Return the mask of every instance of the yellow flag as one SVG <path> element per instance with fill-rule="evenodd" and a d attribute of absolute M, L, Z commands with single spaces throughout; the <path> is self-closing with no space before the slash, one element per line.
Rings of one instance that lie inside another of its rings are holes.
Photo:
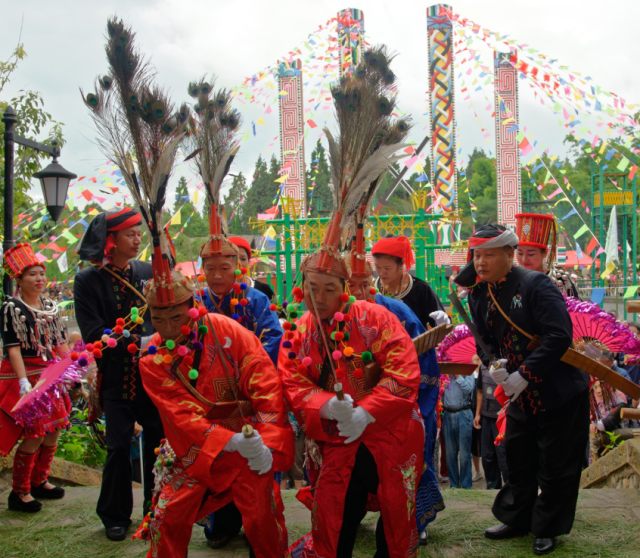
<path fill-rule="evenodd" d="M 602 272 L 601 277 L 603 279 L 607 278 L 615 269 L 616 267 L 614 263 L 615 262 L 609 261 L 611 262 L 608 262 L 604 271 Z"/>
<path fill-rule="evenodd" d="M 256 123 L 259 125 L 265 125 L 265 123 L 263 119 L 261 118 L 263 117 L 259 117 Z"/>
<path fill-rule="evenodd" d="M 280 178 L 274 181 L 277 183 L 282 183 L 287 180 L 288 176 L 288 174 L 286 174 Z"/>
<path fill-rule="evenodd" d="M 171 220 L 170 225 L 180 225 L 181 223 L 181 209 L 179 209 L 176 214 L 175 214 Z"/>
<path fill-rule="evenodd" d="M 140 261 L 146 261 L 147 257 L 147 248 L 145 248 L 140 257 Z"/>
<path fill-rule="evenodd" d="M 198 201 L 199 190 L 196 190 L 194 194 L 194 205 L 197 205 Z"/>

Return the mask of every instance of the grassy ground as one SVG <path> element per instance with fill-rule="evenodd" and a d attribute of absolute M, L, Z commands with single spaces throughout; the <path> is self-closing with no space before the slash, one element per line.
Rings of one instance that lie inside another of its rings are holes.
<path fill-rule="evenodd" d="M 3 503 L 0 512 L 0 555 L 4 558 L 95 558 L 124 558 L 144 556 L 148 547 L 140 542 L 113 543 L 105 539 L 104 532 L 94 510 L 97 493 L 96 488 L 71 488 L 63 501 L 45 503 L 43 511 L 32 516 L 7 511 Z M 637 492 L 606 490 L 582 491 L 575 527 L 571 534 L 562 538 L 562 545 L 553 556 L 561 557 L 640 558 L 640 496 Z M 496 523 L 489 510 L 494 494 L 479 490 L 455 491 L 445 489 L 444 493 L 447 508 L 430 527 L 430 544 L 420 549 L 420 558 L 531 558 L 532 536 L 506 541 L 489 541 L 482 536 L 483 529 Z M 190 558 L 212 557 L 225 558 L 248 556 L 247 547 L 243 537 L 237 537 L 225 551 L 214 551 L 207 548 L 201 529 L 195 527 L 190 548 Z M 308 531 L 309 513 L 295 500 L 292 490 L 284 494 L 290 543 Z M 377 516 L 370 513 L 360 531 L 354 556 L 360 558 L 373 556 L 375 550 L 374 527 Z M 140 520 L 137 504 L 133 524 Z"/>

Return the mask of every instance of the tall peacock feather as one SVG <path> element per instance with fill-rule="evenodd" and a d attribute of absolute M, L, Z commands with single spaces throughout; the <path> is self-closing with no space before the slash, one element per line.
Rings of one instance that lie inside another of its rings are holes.
<path fill-rule="evenodd" d="M 231 107 L 230 91 L 223 89 L 214 92 L 213 80 L 207 81 L 206 77 L 197 82 L 191 82 L 188 89 L 189 93 L 196 101 L 194 108 L 195 117 L 191 122 L 189 135 L 187 141 L 191 155 L 186 159 L 193 159 L 197 170 L 204 183 L 210 207 L 209 222 L 210 236 L 202 247 L 200 255 L 204 258 L 215 255 L 237 255 L 237 248 L 227 240 L 226 220 L 222 216 L 222 207 L 220 201 L 220 192 L 224 179 L 228 172 L 239 147 L 238 131 L 241 123 L 240 113 Z"/>
<path fill-rule="evenodd" d="M 175 256 L 169 235 L 164 236 L 162 214 L 166 199 L 167 185 L 175 159 L 178 146 L 187 130 L 190 117 L 188 107 L 184 105 L 175 110 L 166 92 L 154 83 L 154 71 L 135 45 L 135 33 L 120 20 L 114 17 L 107 22 L 106 51 L 110 72 L 96 80 L 96 93 L 81 93 L 98 131 L 98 143 L 103 153 L 117 165 L 151 233 L 153 248 L 153 269 L 159 304 L 173 303 L 174 295 L 171 285 L 171 271 L 175 263 Z"/>
<path fill-rule="evenodd" d="M 334 192 L 334 214 L 330 222 L 318 262 L 318 269 L 330 269 L 334 257 L 339 253 L 339 246 L 344 229 L 351 225 L 356 227 L 362 223 L 380 178 L 394 162 L 402 158 L 395 153 L 404 146 L 401 142 L 409 129 L 409 119 L 393 120 L 393 115 L 397 93 L 395 76 L 389 66 L 393 57 L 389 55 L 385 46 L 377 46 L 365 52 L 362 62 L 331 88 L 340 134 L 335 138 L 328 129 L 324 129 L 329 145 L 329 154 Z M 364 237 L 362 233 L 361 243 L 364 250 Z"/>

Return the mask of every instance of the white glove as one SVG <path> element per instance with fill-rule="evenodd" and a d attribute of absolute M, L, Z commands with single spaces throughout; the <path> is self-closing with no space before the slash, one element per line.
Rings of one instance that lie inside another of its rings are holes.
<path fill-rule="evenodd" d="M 587 343 L 584 347 L 584 354 L 590 358 L 597 360 L 601 358 L 602 356 L 602 351 L 597 347 L 591 343 Z"/>
<path fill-rule="evenodd" d="M 495 369 L 492 365 L 489 370 L 489 373 L 492 379 L 499 385 L 503 385 L 507 379 L 508 379 L 509 375 L 505 367 L 508 361 L 507 359 L 500 359 L 495 362 L 499 365 Z"/>
<path fill-rule="evenodd" d="M 223 451 L 238 451 L 241 456 L 249 460 L 258 457 L 261 453 L 263 448 L 265 447 L 260 435 L 257 431 L 254 430 L 253 435 L 247 438 L 241 433 L 234 434 L 225 447 Z"/>
<path fill-rule="evenodd" d="M 355 410 L 352 397 L 348 394 L 344 394 L 344 400 L 342 401 L 335 396 L 322 405 L 319 411 L 321 418 L 329 420 L 346 421 L 352 416 Z"/>
<path fill-rule="evenodd" d="M 451 321 L 448 315 L 444 311 L 438 310 L 429 314 L 429 317 L 433 319 L 437 326 L 444 324 L 450 324 Z"/>
<path fill-rule="evenodd" d="M 339 421 L 337 426 L 340 434 L 340 436 L 346 437 L 345 444 L 351 443 L 356 440 L 361 436 L 368 424 L 375 422 L 375 418 L 371 415 L 362 407 L 356 407 L 351 417 L 345 421 Z"/>
<path fill-rule="evenodd" d="M 270 471 L 272 467 L 273 461 L 273 457 L 271 452 L 268 447 L 262 445 L 260 452 L 257 456 L 248 460 L 248 464 L 251 470 L 256 471 L 261 475 Z"/>
<path fill-rule="evenodd" d="M 503 385 L 504 391 L 507 396 L 511 397 L 511 401 L 515 401 L 520 395 L 528 385 L 528 381 L 518 372 L 515 372 L 509 376 Z"/>
<path fill-rule="evenodd" d="M 598 420 L 596 424 L 596 426 L 599 431 L 605 431 L 605 427 L 602 421 L 603 420 Z"/>
<path fill-rule="evenodd" d="M 33 390 L 29 381 L 26 377 L 24 378 L 20 378 L 19 380 L 20 392 L 20 396 L 23 396 L 31 392 Z"/>

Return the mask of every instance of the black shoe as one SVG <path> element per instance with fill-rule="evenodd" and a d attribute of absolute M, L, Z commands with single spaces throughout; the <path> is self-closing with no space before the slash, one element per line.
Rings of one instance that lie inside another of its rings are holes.
<path fill-rule="evenodd" d="M 539 555 L 544 555 L 552 553 L 556 549 L 558 545 L 557 539 L 554 537 L 552 538 L 536 538 L 533 545 L 533 550 L 534 554 Z"/>
<path fill-rule="evenodd" d="M 18 494 L 12 491 L 9 496 L 8 501 L 8 506 L 9 510 L 22 512 L 29 513 L 35 513 L 40 511 L 43 505 L 38 501 L 34 499 L 34 500 L 27 502 L 23 501 Z"/>
<path fill-rule="evenodd" d="M 423 546 L 427 545 L 428 541 L 428 533 L 426 527 L 424 530 L 419 532 L 419 546 Z"/>
<path fill-rule="evenodd" d="M 220 537 L 207 540 L 209 548 L 216 549 L 221 549 L 225 547 L 229 544 L 233 537 L 229 536 L 224 536 Z"/>
<path fill-rule="evenodd" d="M 125 539 L 127 530 L 125 527 L 119 526 L 114 527 L 106 528 L 106 535 L 109 540 L 116 541 L 122 541 Z"/>
<path fill-rule="evenodd" d="M 65 495 L 65 491 L 63 488 L 54 486 L 52 489 L 47 489 L 43 486 L 48 482 L 46 481 L 37 487 L 33 486 L 31 488 L 31 494 L 34 498 L 47 499 L 62 499 Z"/>
<path fill-rule="evenodd" d="M 527 533 L 523 531 L 516 529 L 504 524 L 502 524 L 486 529 L 484 532 L 485 537 L 490 539 L 497 540 L 508 539 L 516 537 L 520 537 L 526 535 Z"/>

